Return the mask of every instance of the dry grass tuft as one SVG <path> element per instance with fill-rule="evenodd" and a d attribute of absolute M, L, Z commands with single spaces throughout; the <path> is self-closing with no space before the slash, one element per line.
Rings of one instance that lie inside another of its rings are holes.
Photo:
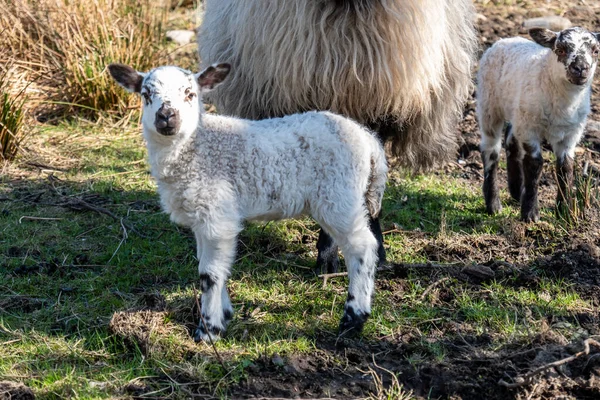
<path fill-rule="evenodd" d="M 111 62 L 127 63 L 143 70 L 155 66 L 164 54 L 164 30 L 169 6 L 166 0 L 93 0 L 86 1 L 48 0 L 0 0 L 0 25 L 7 27 L 0 36 L 0 53 L 28 75 L 28 82 L 35 82 L 30 91 L 37 95 L 37 102 L 47 107 L 43 110 L 64 113 L 75 112 L 94 118 L 107 111 L 122 116 L 138 108 L 134 96 L 129 96 L 113 84 L 105 68 Z"/>
<path fill-rule="evenodd" d="M 24 115 L 24 108 L 26 99 L 25 92 L 26 86 L 19 89 L 15 89 L 19 86 L 14 82 L 22 82 L 16 75 L 15 68 L 7 67 L 0 67 L 0 160 L 12 160 L 16 156 L 21 144 L 26 137 L 27 131 L 23 130 Z"/>
<path fill-rule="evenodd" d="M 113 315 L 109 324 L 109 329 L 112 333 L 121 338 L 127 345 L 139 348 L 142 353 L 146 356 L 158 356 L 173 360 L 181 360 L 187 355 L 197 352 L 189 334 L 183 326 L 176 324 L 170 322 L 170 314 L 164 311 L 144 310 L 132 311 L 117 312 Z"/>

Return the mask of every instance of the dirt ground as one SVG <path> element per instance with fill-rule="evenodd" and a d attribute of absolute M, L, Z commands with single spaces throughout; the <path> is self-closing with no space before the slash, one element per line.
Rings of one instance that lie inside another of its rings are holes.
<path fill-rule="evenodd" d="M 569 364 L 540 374 L 531 384 L 512 389 L 498 385 L 500 378 L 510 382 L 512 378 L 540 366 L 569 356 L 583 347 L 573 347 L 562 337 L 550 329 L 526 343 L 518 343 L 489 352 L 490 336 L 462 336 L 456 341 L 446 337 L 457 337 L 454 324 L 439 327 L 439 341 L 449 350 L 442 362 L 426 362 L 416 368 L 406 360 L 419 348 L 420 338 L 400 335 L 376 342 L 351 341 L 337 342 L 331 338 L 321 338 L 317 343 L 318 350 L 310 357 L 287 358 L 283 368 L 269 359 L 259 360 L 249 368 L 249 376 L 237 386 L 230 388 L 231 398 L 255 398 L 268 397 L 291 398 L 361 398 L 376 390 L 372 376 L 367 373 L 370 368 L 376 371 L 389 386 L 392 376 L 384 370 L 396 373 L 401 384 L 418 398 L 447 399 L 600 399 L 600 349 L 592 349 L 593 356 L 579 358 Z M 542 230 L 534 233 L 524 231 L 517 225 L 507 228 L 507 237 L 475 243 L 429 246 L 429 260 L 451 262 L 458 257 L 484 263 L 490 253 L 509 262 L 488 264 L 495 279 L 509 279 L 517 287 L 537 287 L 538 279 L 531 271 L 542 269 L 550 276 L 559 277 L 572 284 L 581 297 L 596 306 L 600 305 L 600 238 L 596 212 L 592 211 L 588 223 L 581 224 L 565 243 L 546 243 Z M 585 5 L 581 2 L 571 5 L 566 2 L 546 2 L 546 7 L 478 6 L 478 27 L 482 51 L 501 38 L 527 33 L 522 27 L 524 19 L 558 13 L 570 19 L 575 24 L 600 31 L 600 6 Z M 448 168 L 464 170 L 463 177 L 477 187 L 482 184 L 478 129 L 475 118 L 475 102 L 471 98 L 460 126 L 463 142 L 459 156 L 466 162 Z M 581 166 L 586 159 L 595 164 L 600 163 L 600 130 L 587 131 L 583 146 L 586 150 L 579 154 Z M 460 269 L 445 269 L 443 275 L 433 267 L 420 269 L 419 273 L 432 281 L 449 276 L 476 286 L 487 280 L 465 275 Z M 564 323 L 578 324 L 591 335 L 600 334 L 599 315 L 595 311 L 577 314 Z M 547 255 L 532 262 L 523 257 L 522 246 L 548 246 Z M 600 79 L 596 78 L 593 88 L 593 104 L 590 120 L 600 121 Z M 545 168 L 541 195 L 552 199 L 556 189 L 549 168 Z M 407 273 L 403 265 L 396 265 L 393 270 L 379 275 L 401 277 Z M 442 304 L 454 295 L 450 289 L 442 289 L 437 300 Z M 388 284 L 385 279 L 378 279 L 379 289 Z M 373 354 L 377 354 L 377 367 L 373 362 Z M 549 316 L 548 325 L 557 323 Z"/>

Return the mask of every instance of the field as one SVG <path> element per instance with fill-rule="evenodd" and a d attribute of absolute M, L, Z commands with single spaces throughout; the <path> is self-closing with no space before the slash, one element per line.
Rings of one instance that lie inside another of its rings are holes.
<path fill-rule="evenodd" d="M 29 133 L 16 160 L 0 163 L 0 398 L 32 398 L 195 398 L 540 399 L 600 399 L 600 350 L 592 341 L 600 336 L 600 193 L 593 173 L 600 164 L 600 79 L 596 78 L 590 127 L 577 157 L 582 212 L 570 218 L 554 215 L 553 203 L 556 190 L 551 152 L 546 151 L 541 188 L 542 218 L 538 224 L 520 223 L 518 206 L 509 201 L 505 178 L 505 163 L 501 163 L 503 212 L 494 217 L 486 216 L 481 191 L 482 173 L 473 98 L 466 107 L 460 129 L 463 140 L 456 162 L 423 176 L 393 168 L 384 201 L 382 220 L 389 265 L 377 274 L 373 313 L 361 338 L 338 339 L 337 329 L 348 287 L 345 275 L 324 280 L 314 268 L 318 227 L 311 219 L 247 225 L 240 239 L 238 254 L 229 288 L 236 313 L 225 337 L 214 345 L 193 343 L 191 335 L 199 319 L 196 244 L 190 231 L 173 225 L 160 208 L 155 186 L 151 178 L 136 115 L 126 103 L 126 119 L 105 116 L 97 120 L 73 113 L 68 119 L 45 113 L 43 118 L 25 120 Z M 562 15 L 595 31 L 600 31 L 600 7 L 578 2 L 520 2 L 516 5 L 477 1 L 481 50 L 499 38 L 523 33 L 522 20 L 550 12 Z M 517 377 L 583 350 L 583 340 L 592 339 L 589 353 L 540 372 L 513 388 L 498 382 L 518 383 Z M 193 27 L 194 12 L 178 7 L 164 20 L 168 28 Z M 196 64 L 194 44 L 168 51 L 170 61 L 189 67 Z"/>

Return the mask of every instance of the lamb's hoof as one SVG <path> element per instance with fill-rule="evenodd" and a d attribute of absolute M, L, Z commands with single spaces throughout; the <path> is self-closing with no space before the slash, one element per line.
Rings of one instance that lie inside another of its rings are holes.
<path fill-rule="evenodd" d="M 201 322 L 201 324 L 195 331 L 194 336 L 194 340 L 196 343 L 203 342 L 209 343 L 213 342 L 213 343 L 219 340 L 224 331 L 215 327 L 208 325 L 209 331 L 208 333 L 205 329 Z"/>
<path fill-rule="evenodd" d="M 322 259 L 321 258 L 317 258 L 316 266 L 316 270 L 317 274 L 327 273 L 325 274 L 333 273 L 337 273 L 339 268 L 339 257 L 336 255 L 335 257 Z"/>
<path fill-rule="evenodd" d="M 353 337 L 358 335 L 362 332 L 364 324 L 370 315 L 369 313 L 356 313 L 352 307 L 347 307 L 339 325 L 339 331 L 338 335 L 341 337 Z"/>
<path fill-rule="evenodd" d="M 536 223 L 538 222 L 540 218 L 539 214 L 539 210 L 535 209 L 528 211 L 522 211 L 521 216 L 521 220 L 524 222 L 528 223 L 532 222 Z"/>
<path fill-rule="evenodd" d="M 502 206 L 500 201 L 501 200 L 497 199 L 488 204 L 486 204 L 486 210 L 487 214 L 491 215 L 495 215 L 496 214 L 502 210 Z"/>

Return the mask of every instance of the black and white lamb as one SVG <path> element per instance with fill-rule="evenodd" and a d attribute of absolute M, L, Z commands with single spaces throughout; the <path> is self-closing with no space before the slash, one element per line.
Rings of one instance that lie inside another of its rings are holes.
<path fill-rule="evenodd" d="M 558 182 L 557 209 L 568 207 L 572 201 L 573 163 L 575 147 L 582 137 L 587 117 L 590 111 L 590 92 L 600 47 L 599 42 L 600 34 L 577 27 L 555 32 L 545 29 L 533 29 L 528 32 L 536 43 L 523 38 L 502 39 L 485 52 L 480 62 L 477 95 L 477 114 L 482 136 L 481 148 L 485 174 L 483 188 L 487 212 L 492 214 L 502 209 L 498 195 L 497 172 L 498 161 L 504 129 L 507 158 L 508 185 L 511 196 L 520 203 L 522 221 L 539 221 L 538 187 L 543 165 L 541 145 L 544 140 L 550 144 L 556 157 L 556 170 Z"/>
<path fill-rule="evenodd" d="M 370 313 L 375 273 L 382 236 L 371 231 L 369 220 L 378 217 L 387 178 L 387 165 L 382 145 L 373 134 L 352 120 L 329 112 L 312 112 L 256 121 L 203 113 L 202 95 L 218 86 L 230 72 L 230 64 L 214 64 L 197 75 L 173 66 L 159 67 L 147 73 L 140 73 L 125 65 L 111 64 L 109 70 L 114 79 L 129 91 L 141 94 L 144 101 L 142 123 L 152 174 L 157 183 L 162 206 L 174 222 L 191 228 L 196 236 L 202 294 L 202 315 L 206 325 L 200 323 L 195 334 L 195 340 L 217 339 L 224 331 L 234 312 L 225 286 L 235 257 L 237 237 L 245 220 L 277 220 L 309 213 L 332 237 L 344 253 L 349 273 L 349 291 L 340 328 L 340 334 L 359 332 Z"/>

